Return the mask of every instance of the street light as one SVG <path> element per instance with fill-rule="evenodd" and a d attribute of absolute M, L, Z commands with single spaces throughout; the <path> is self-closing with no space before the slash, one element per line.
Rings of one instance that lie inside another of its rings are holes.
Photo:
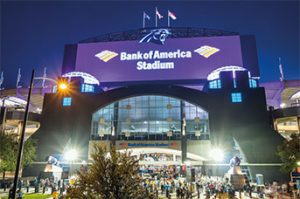
<path fill-rule="evenodd" d="M 66 83 L 62 82 L 60 83 L 59 84 L 59 89 L 61 90 L 65 90 L 69 87 L 68 86 Z"/>
<path fill-rule="evenodd" d="M 20 138 L 20 142 L 19 146 L 17 162 L 16 167 L 14 179 L 14 182 L 12 192 L 9 196 L 10 199 L 15 199 L 17 186 L 19 172 L 21 164 L 23 152 L 24 144 L 25 133 L 27 121 L 28 119 L 29 107 L 31 96 L 33 84 L 34 76 L 35 72 L 36 71 L 32 70 L 32 74 L 30 82 L 29 92 L 27 98 L 27 102 L 24 116 L 24 120 L 22 128 L 22 130 Z"/>
<path fill-rule="evenodd" d="M 33 83 L 34 79 L 41 79 L 38 77 L 34 78 L 35 72 L 33 69 L 32 72 L 30 83 L 29 90 L 27 98 L 27 102 L 24 115 L 24 119 L 23 123 L 22 130 L 20 137 L 20 142 L 18 152 L 18 154 L 16 166 L 14 178 L 14 181 L 12 190 L 12 194 L 9 194 L 9 199 L 15 199 L 17 186 L 19 174 L 19 170 L 20 170 L 23 152 L 24 147 L 25 133 L 28 117 L 29 112 L 29 108 L 31 97 L 31 95 L 33 87 Z M 66 90 L 68 86 L 66 85 L 68 85 L 65 81 L 65 86 L 63 86 L 61 85 L 64 90 Z M 45 79 L 49 80 L 49 78 L 44 78 L 43 76 L 43 79 Z M 50 79 L 50 80 L 54 81 L 51 79 Z"/>

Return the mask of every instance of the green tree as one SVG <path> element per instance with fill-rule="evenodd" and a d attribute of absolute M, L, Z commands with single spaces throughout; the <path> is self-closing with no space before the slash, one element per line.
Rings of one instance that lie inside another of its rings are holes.
<path fill-rule="evenodd" d="M 281 167 L 281 170 L 284 172 L 290 172 L 295 169 L 298 165 L 297 164 L 300 160 L 300 134 L 292 134 L 291 137 L 291 139 L 287 140 L 284 141 L 283 144 L 278 147 L 278 149 L 277 153 L 280 157 L 283 163 Z"/>
<path fill-rule="evenodd" d="M 0 133 L 0 172 L 4 175 L 2 175 L 4 179 L 5 177 L 5 172 L 8 171 L 15 171 L 16 166 L 16 162 L 18 154 L 19 142 L 18 136 L 14 134 L 10 134 Z M 30 165 L 34 160 L 36 156 L 36 142 L 31 139 L 29 139 L 25 141 L 22 159 L 22 167 L 25 166 Z"/>
<path fill-rule="evenodd" d="M 78 177 L 77 181 L 74 186 L 69 189 L 69 195 L 71 198 L 108 199 L 151 199 L 156 197 L 147 192 L 145 188 L 141 185 L 141 180 L 138 175 L 139 166 L 138 165 L 138 160 L 137 160 L 130 156 L 130 153 L 121 153 L 116 151 L 115 148 L 111 148 L 109 156 L 106 149 L 100 145 L 95 144 L 94 149 L 95 152 L 92 155 L 92 164 L 87 170 L 81 169 L 78 173 Z"/>

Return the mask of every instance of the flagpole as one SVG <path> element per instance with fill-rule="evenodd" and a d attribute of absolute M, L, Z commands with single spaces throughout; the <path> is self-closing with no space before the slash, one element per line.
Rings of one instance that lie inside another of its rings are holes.
<path fill-rule="evenodd" d="M 170 27 L 170 22 L 169 9 L 167 15 L 168 13 L 168 27 Z"/>
<path fill-rule="evenodd" d="M 155 27 L 157 27 L 157 9 L 156 7 L 155 18 Z"/>

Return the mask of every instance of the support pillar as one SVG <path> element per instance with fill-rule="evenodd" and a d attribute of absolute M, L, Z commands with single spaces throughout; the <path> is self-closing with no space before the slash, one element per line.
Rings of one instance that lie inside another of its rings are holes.
<path fill-rule="evenodd" d="M 114 102 L 114 107 L 112 119 L 111 124 L 112 124 L 111 129 L 111 138 L 112 146 L 116 146 L 116 141 L 118 138 L 118 111 L 119 104 L 117 101 L 115 104 Z"/>

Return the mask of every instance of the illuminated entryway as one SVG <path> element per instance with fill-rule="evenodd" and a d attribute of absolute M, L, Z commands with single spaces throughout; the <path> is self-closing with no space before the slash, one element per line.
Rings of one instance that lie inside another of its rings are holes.
<path fill-rule="evenodd" d="M 131 153 L 131 155 L 137 157 L 135 158 L 141 159 L 139 162 L 140 165 L 156 165 L 160 166 L 167 165 L 180 165 L 182 164 L 181 159 L 181 153 L 183 153 L 179 150 L 162 148 L 135 148 L 131 149 L 127 149 L 127 151 Z M 188 161 L 183 164 L 198 165 L 202 165 L 204 161 L 208 161 L 206 159 L 198 155 L 191 153 L 187 153 L 187 160 Z M 121 148 L 120 152 L 125 152 L 126 150 Z"/>

